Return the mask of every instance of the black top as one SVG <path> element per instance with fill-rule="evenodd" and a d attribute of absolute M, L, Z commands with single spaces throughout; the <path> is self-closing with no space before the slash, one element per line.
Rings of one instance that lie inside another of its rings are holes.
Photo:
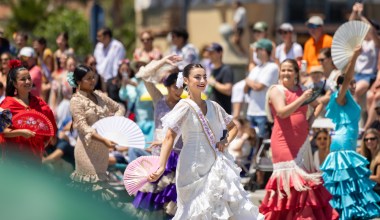
<path fill-rule="evenodd" d="M 215 79 L 218 82 L 224 84 L 229 83 L 233 84 L 233 72 L 230 66 L 228 65 L 223 64 L 220 68 L 216 69 L 213 69 L 211 74 Z M 209 98 L 210 99 L 217 102 L 217 103 L 221 105 L 228 114 L 231 114 L 232 111 L 231 96 L 225 95 L 213 88 Z"/>

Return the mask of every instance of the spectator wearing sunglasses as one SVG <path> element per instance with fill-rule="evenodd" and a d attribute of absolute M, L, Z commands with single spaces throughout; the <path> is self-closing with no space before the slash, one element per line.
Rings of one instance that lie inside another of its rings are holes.
<path fill-rule="evenodd" d="M 362 142 L 359 151 L 364 157 L 366 157 L 369 162 L 370 162 L 369 167 L 371 174 L 368 178 L 375 182 L 377 183 L 374 187 L 374 191 L 378 194 L 380 194 L 380 168 L 379 170 L 380 162 L 380 140 L 379 142 L 380 136 L 378 130 L 370 128 L 364 132 Z"/>
<path fill-rule="evenodd" d="M 282 62 L 286 59 L 294 59 L 300 62 L 302 58 L 303 54 L 303 50 L 300 44 L 294 42 L 292 38 L 294 29 L 292 25 L 288 23 L 283 23 L 278 29 L 278 35 L 279 33 L 283 42 L 284 43 L 282 43 L 276 47 L 275 56 L 275 60 L 277 64 L 283 63 Z"/>
<path fill-rule="evenodd" d="M 139 37 L 140 37 L 140 41 L 142 45 L 141 47 L 135 49 L 134 54 L 133 53 L 134 60 L 140 60 L 142 56 L 143 57 L 148 57 L 150 61 L 153 60 L 158 60 L 162 58 L 162 54 L 160 50 L 153 45 L 154 38 L 152 32 L 148 30 L 146 30 L 142 32 L 141 33 Z"/>
<path fill-rule="evenodd" d="M 306 23 L 306 25 L 308 29 L 308 31 L 311 36 L 306 42 L 304 46 L 304 49 L 303 60 L 305 60 L 307 64 L 307 72 L 309 72 L 311 67 L 320 65 L 318 59 L 318 55 L 321 49 L 327 47 L 331 47 L 332 43 L 332 38 L 331 36 L 324 33 L 323 27 L 324 23 L 321 17 L 317 16 L 313 16 L 309 18 L 309 19 Z"/>

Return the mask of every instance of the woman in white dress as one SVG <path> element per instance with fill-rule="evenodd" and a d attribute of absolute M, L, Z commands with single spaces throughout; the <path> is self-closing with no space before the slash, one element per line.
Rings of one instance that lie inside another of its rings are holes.
<path fill-rule="evenodd" d="M 177 195 L 177 211 L 173 219 L 264 219 L 249 199 L 240 182 L 240 169 L 234 163 L 232 158 L 225 149 L 235 137 L 237 132 L 236 126 L 232 121 L 232 117 L 225 112 L 220 105 L 211 101 L 205 101 L 201 99 L 201 93 L 207 85 L 207 77 L 204 68 L 199 64 L 189 64 L 184 68 L 183 77 L 179 74 L 177 85 L 186 84 L 188 89 L 190 98 L 181 100 L 162 120 L 166 135 L 162 147 L 160 157 L 160 168 L 149 176 L 149 181 L 154 182 L 163 174 L 168 158 L 177 138 L 182 135 L 183 141 L 183 147 L 178 162 L 176 175 Z M 228 135 L 223 135 L 224 131 L 228 131 Z"/>

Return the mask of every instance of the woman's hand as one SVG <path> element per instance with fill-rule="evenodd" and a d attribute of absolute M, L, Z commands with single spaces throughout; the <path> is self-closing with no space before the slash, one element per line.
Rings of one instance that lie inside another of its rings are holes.
<path fill-rule="evenodd" d="M 109 148 L 116 148 L 114 147 L 118 144 L 108 139 L 104 138 L 104 139 L 103 143 Z"/>
<path fill-rule="evenodd" d="M 308 89 L 306 90 L 305 90 L 301 96 L 302 100 L 304 100 L 304 101 L 308 99 L 312 96 L 313 92 L 313 90 L 312 89 Z"/>
<path fill-rule="evenodd" d="M 174 54 L 171 55 L 169 55 L 163 58 L 163 59 L 165 62 L 166 63 L 173 66 L 176 66 L 175 62 L 176 63 L 180 61 L 182 61 L 182 57 Z"/>
<path fill-rule="evenodd" d="M 164 173 L 165 169 L 163 166 L 161 166 L 153 173 L 151 173 L 148 177 L 148 181 L 150 182 L 154 182 L 158 180 L 162 175 Z"/>
<path fill-rule="evenodd" d="M 220 152 L 224 152 L 225 148 L 229 147 L 228 146 L 228 144 L 226 140 L 224 140 L 220 142 L 216 142 L 218 143 L 216 144 L 218 149 Z"/>
<path fill-rule="evenodd" d="M 27 138 L 34 137 L 36 133 L 28 129 L 18 129 L 18 133 L 21 134 L 18 136 L 21 136 L 25 138 Z"/>

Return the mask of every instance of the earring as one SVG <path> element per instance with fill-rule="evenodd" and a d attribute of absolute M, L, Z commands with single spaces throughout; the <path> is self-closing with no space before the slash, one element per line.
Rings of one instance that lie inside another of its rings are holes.
<path fill-rule="evenodd" d="M 14 94 L 14 96 L 17 96 L 18 92 L 17 89 L 15 89 Z"/>

